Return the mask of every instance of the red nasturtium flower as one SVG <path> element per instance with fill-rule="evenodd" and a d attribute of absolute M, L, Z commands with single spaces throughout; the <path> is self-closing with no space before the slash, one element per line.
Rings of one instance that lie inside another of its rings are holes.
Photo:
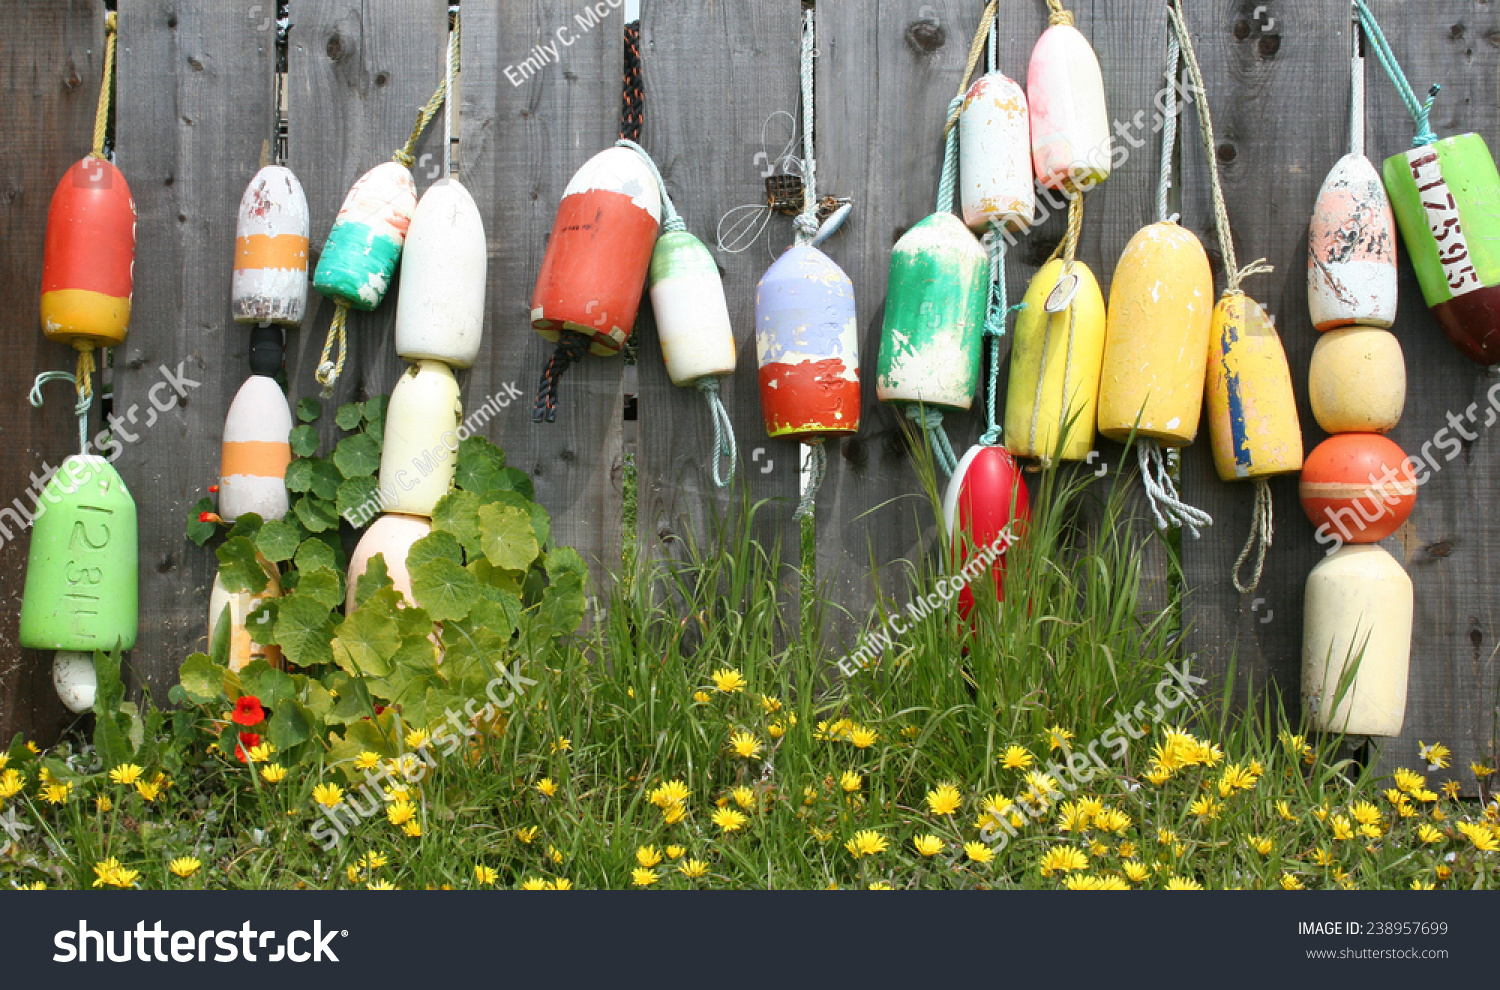
<path fill-rule="evenodd" d="M 232 719 L 236 723 L 248 727 L 256 725 L 265 720 L 265 713 L 257 696 L 245 695 L 237 699 Z"/>
<path fill-rule="evenodd" d="M 261 744 L 260 734 L 246 732 L 241 732 L 238 737 L 240 742 L 236 745 L 235 755 L 242 762 L 248 762 L 246 750 L 251 749 Z"/>

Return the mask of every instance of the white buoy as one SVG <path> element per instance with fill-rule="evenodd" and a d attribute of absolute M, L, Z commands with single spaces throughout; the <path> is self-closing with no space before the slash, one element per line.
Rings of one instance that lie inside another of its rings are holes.
<path fill-rule="evenodd" d="M 442 362 L 423 360 L 408 368 L 392 391 L 386 414 L 379 479 L 383 505 L 388 511 L 430 517 L 435 504 L 449 491 L 456 467 L 458 440 L 456 433 L 462 412 L 459 387 L 450 368 Z"/>
<path fill-rule="evenodd" d="M 288 497 L 284 475 L 291 458 L 289 436 L 293 426 L 292 415 L 284 393 L 273 378 L 253 374 L 242 385 L 232 402 L 225 421 L 222 446 L 219 500 L 219 516 L 231 522 L 243 514 L 253 512 L 266 521 L 283 519 L 288 509 Z"/>
<path fill-rule="evenodd" d="M 243 193 L 237 217 L 234 266 L 231 285 L 231 303 L 234 320 L 247 323 L 275 323 L 297 327 L 304 317 L 307 296 L 310 228 L 308 205 L 301 184 L 290 169 L 272 164 L 258 171 Z"/>
<path fill-rule="evenodd" d="M 1113 166 L 1109 122 L 1101 70 L 1096 54 L 1083 34 L 1071 25 L 1054 24 L 1041 35 L 1032 52 L 1027 79 L 1033 159 L 1037 182 L 1050 189 L 1087 189 L 1107 179 Z"/>
<path fill-rule="evenodd" d="M 959 184 L 964 221 L 976 230 L 996 221 L 1015 228 L 1029 227 L 1035 216 L 1035 184 L 1033 173 L 1029 111 L 1026 96 L 1018 84 L 1000 72 L 986 74 L 974 82 L 965 97 L 959 121 Z"/>
<path fill-rule="evenodd" d="M 72 712 L 81 713 L 92 709 L 97 693 L 97 677 L 91 653 L 72 651 L 57 651 L 54 655 L 52 674 L 54 687 L 61 701 Z"/>
<path fill-rule="evenodd" d="M 396 352 L 407 361 L 438 360 L 458 369 L 473 366 L 480 346 L 483 326 L 487 261 L 485 233 L 477 205 L 467 190 L 456 180 L 447 177 L 433 184 L 419 201 L 409 227 L 402 256 L 395 322 Z"/>

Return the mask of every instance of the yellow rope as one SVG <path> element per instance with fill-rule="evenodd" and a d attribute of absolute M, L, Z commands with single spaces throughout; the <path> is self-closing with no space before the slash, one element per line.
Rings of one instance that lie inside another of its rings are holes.
<path fill-rule="evenodd" d="M 423 132 L 446 100 L 447 94 L 447 75 L 445 75 L 432 96 L 420 112 L 410 136 L 405 145 L 393 153 L 393 160 L 409 169 L 415 164 L 414 149 Z M 459 47 L 458 36 L 459 26 L 455 23 L 447 60 L 450 74 L 457 69 Z"/>
<path fill-rule="evenodd" d="M 315 377 L 319 384 L 323 386 L 325 398 L 331 394 L 332 387 L 342 373 L 347 354 L 346 329 L 347 305 L 341 302 L 336 305 L 336 309 L 327 333 Z M 330 359 L 335 341 L 337 342 L 338 352 L 336 361 Z"/>
<path fill-rule="evenodd" d="M 978 63 L 989 35 L 990 25 L 996 14 L 999 0 L 990 0 L 981 17 L 972 42 L 965 70 L 955 100 L 961 100 L 967 93 L 972 75 Z M 959 103 L 951 112 L 944 128 L 944 136 L 957 124 L 963 106 Z"/>
<path fill-rule="evenodd" d="M 1064 25 L 1070 26 L 1074 24 L 1074 15 L 1062 6 L 1061 0 L 1046 0 L 1050 12 L 1049 17 L 1049 26 Z"/>
<path fill-rule="evenodd" d="M 92 381 L 92 375 L 95 369 L 95 360 L 93 354 L 93 343 L 77 340 L 74 345 L 79 351 L 75 380 L 76 384 L 76 391 L 80 401 L 91 399 L 93 394 Z"/>
<path fill-rule="evenodd" d="M 93 135 L 93 142 L 90 158 L 105 159 L 104 149 L 113 84 L 113 70 L 116 50 L 117 30 L 117 13 L 109 12 L 106 19 L 105 32 L 105 53 L 104 64 Z"/>

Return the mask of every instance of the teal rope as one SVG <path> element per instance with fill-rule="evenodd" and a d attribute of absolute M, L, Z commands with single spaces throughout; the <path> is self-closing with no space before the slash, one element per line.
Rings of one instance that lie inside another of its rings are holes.
<path fill-rule="evenodd" d="M 956 125 L 947 129 L 943 164 L 941 173 L 936 206 L 936 212 L 954 211 L 954 196 L 957 177 L 958 145 L 959 129 Z M 962 107 L 964 97 L 958 96 L 949 104 L 948 119 L 953 120 Z"/>
<path fill-rule="evenodd" d="M 811 442 L 810 470 L 811 476 L 794 515 L 794 519 L 800 519 L 813 513 L 817 495 L 826 474 L 827 464 L 827 455 L 823 439 L 819 438 Z"/>
<path fill-rule="evenodd" d="M 989 256 L 990 271 L 989 294 L 983 334 L 989 341 L 989 367 L 986 400 L 987 429 L 978 442 L 985 446 L 996 446 L 1002 442 L 1002 429 L 997 416 L 997 403 L 1000 338 L 1006 334 L 1006 322 L 1011 310 L 1008 306 L 1005 264 L 1007 247 L 1004 226 L 1000 221 L 992 220 L 983 240 Z M 1023 305 L 1017 305 L 1014 310 L 1020 310 Z"/>
<path fill-rule="evenodd" d="M 35 408 L 41 408 L 43 404 L 42 386 L 54 381 L 65 381 L 76 386 L 76 377 L 70 373 L 59 371 L 47 371 L 37 375 L 29 395 L 30 404 Z M 92 402 L 92 396 L 79 395 L 75 404 L 74 412 L 78 419 L 79 442 L 80 454 L 86 454 L 88 450 L 88 420 Z"/>
<path fill-rule="evenodd" d="M 950 476 L 956 471 L 957 461 L 943 426 L 943 414 L 940 409 L 919 404 L 910 404 L 905 406 L 905 413 L 908 419 L 920 426 L 926 433 L 936 462 L 946 476 Z"/>
<path fill-rule="evenodd" d="M 682 232 L 687 230 L 686 224 L 678 213 L 670 197 L 663 178 L 651 156 L 636 142 L 623 138 L 616 140 L 616 146 L 628 148 L 636 152 L 645 162 L 653 175 L 658 187 L 663 209 L 662 229 L 667 232 Z"/>
<path fill-rule="evenodd" d="M 1430 125 L 1430 114 L 1441 86 L 1434 84 L 1425 102 L 1419 102 L 1408 80 L 1396 59 L 1383 32 L 1373 14 L 1362 0 L 1354 0 L 1361 25 L 1382 66 L 1386 72 L 1416 124 L 1417 132 L 1413 139 L 1413 147 L 1424 147 L 1438 140 Z"/>
<path fill-rule="evenodd" d="M 732 422 L 720 396 L 720 378 L 713 376 L 707 376 L 697 381 L 697 387 L 707 400 L 714 425 L 715 435 L 712 460 L 712 473 L 715 486 L 724 488 L 732 481 L 737 465 L 737 447 Z M 728 474 L 721 477 L 720 462 L 723 457 L 729 460 Z"/>

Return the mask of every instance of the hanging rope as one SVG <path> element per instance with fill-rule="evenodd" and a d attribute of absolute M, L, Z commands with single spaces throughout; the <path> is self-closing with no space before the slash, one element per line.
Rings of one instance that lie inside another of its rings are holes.
<path fill-rule="evenodd" d="M 933 454 L 934 460 L 945 476 L 950 476 L 956 471 L 957 461 L 946 433 L 943 429 L 943 412 L 939 409 L 919 404 L 907 404 L 904 408 L 905 416 L 924 431 Z"/>
<path fill-rule="evenodd" d="M 1266 553 L 1273 540 L 1273 504 L 1268 482 L 1265 478 L 1256 479 L 1255 505 L 1250 534 L 1236 561 L 1232 573 L 1233 585 L 1242 594 L 1248 594 L 1256 590 L 1261 579 Z M 1248 584 L 1242 583 L 1239 576 L 1242 565 L 1254 551 L 1255 561 L 1252 577 Z"/>
<path fill-rule="evenodd" d="M 533 411 L 533 423 L 554 422 L 556 417 L 557 387 L 563 373 L 574 363 L 581 360 L 588 351 L 591 344 L 590 336 L 568 329 L 559 330 L 554 352 L 543 372 L 539 384 Z"/>
<path fill-rule="evenodd" d="M 808 455 L 808 464 L 809 478 L 801 499 L 794 513 L 794 519 L 800 519 L 813 513 L 817 495 L 826 474 L 827 454 L 822 437 L 807 442 L 810 448 Z"/>
<path fill-rule="evenodd" d="M 662 229 L 666 232 L 681 232 L 687 229 L 686 224 L 677 211 L 668 191 L 663 178 L 651 156 L 635 141 L 625 138 L 620 138 L 615 142 L 616 146 L 627 148 L 637 153 L 649 169 L 657 185 L 662 205 Z"/>
<path fill-rule="evenodd" d="M 1353 48 L 1351 70 L 1351 108 L 1350 131 L 1350 154 L 1365 156 L 1365 117 L 1366 95 L 1364 72 L 1364 59 L 1360 52 L 1360 35 L 1355 31 L 1353 38 Z"/>
<path fill-rule="evenodd" d="M 1006 321 L 1008 314 L 1005 267 L 1007 244 L 1004 226 L 1000 221 L 992 220 L 982 242 L 988 254 L 990 270 L 988 299 L 983 333 L 988 342 L 988 380 L 986 394 L 987 429 L 978 440 L 982 446 L 996 446 L 1001 442 L 1002 430 L 997 414 L 997 399 L 999 368 L 999 344 L 1006 331 Z"/>
<path fill-rule="evenodd" d="M 453 90 L 453 79 L 458 67 L 460 30 L 460 21 L 455 13 L 453 29 L 450 33 L 448 56 L 446 61 L 444 86 L 445 94 L 451 94 Z M 443 174 L 445 179 L 450 176 L 452 164 L 452 116 L 453 100 L 444 98 Z"/>
<path fill-rule="evenodd" d="M 1160 529 L 1177 526 L 1188 531 L 1195 539 L 1200 537 L 1199 528 L 1213 525 L 1213 520 L 1208 513 L 1181 501 L 1166 454 L 1156 440 L 1138 439 L 1136 446 L 1138 465 L 1147 493 L 1149 503 Z"/>
<path fill-rule="evenodd" d="M 73 410 L 78 420 L 78 430 L 80 454 L 88 454 L 88 422 L 91 406 L 91 396 L 79 390 L 74 393 L 78 396 Z M 36 376 L 29 395 L 30 404 L 35 408 L 41 408 L 43 404 L 42 386 L 54 381 L 64 381 L 77 386 L 77 382 L 74 376 L 62 371 L 45 371 Z"/>
<path fill-rule="evenodd" d="M 640 140 L 643 124 L 644 100 L 642 74 L 639 46 L 640 21 L 633 21 L 624 27 L 624 62 L 621 117 L 619 134 L 621 138 L 636 142 Z"/>
<path fill-rule="evenodd" d="M 1062 6 L 1061 0 L 1046 0 L 1050 12 L 1049 19 L 1049 25 L 1074 25 L 1074 15 Z"/>
<path fill-rule="evenodd" d="M 392 160 L 410 169 L 415 164 L 414 149 L 421 136 L 437 112 L 445 104 L 448 86 L 448 74 L 452 68 L 452 61 L 457 58 L 458 47 L 451 39 L 447 60 L 449 64 L 444 77 L 427 103 L 421 108 L 413 129 L 405 145 L 393 153 Z M 450 38 L 456 38 L 457 25 Z"/>
<path fill-rule="evenodd" d="M 813 60 L 815 56 L 815 29 L 814 10 L 804 10 L 804 23 L 801 41 L 800 82 L 803 119 L 803 211 L 793 220 L 797 245 L 807 245 L 818 232 L 819 224 L 817 215 L 818 203 L 816 189 L 816 163 L 814 155 L 814 124 L 815 120 Z"/>
<path fill-rule="evenodd" d="M 117 41 L 117 13 L 109 12 L 106 17 L 105 32 L 105 51 L 103 71 L 94 124 L 92 148 L 89 156 L 101 160 L 106 158 L 104 151 L 109 118 L 110 107 L 113 93 L 114 69 Z"/>
<path fill-rule="evenodd" d="M 1179 109 L 1177 103 L 1177 77 L 1181 58 L 1180 47 L 1175 34 L 1169 34 L 1168 40 L 1164 90 L 1167 100 L 1163 122 L 1157 196 L 1157 222 L 1166 222 L 1169 218 L 1169 196 L 1172 183 L 1172 167 L 1176 146 Z"/>
<path fill-rule="evenodd" d="M 718 488 L 727 487 L 732 480 L 737 466 L 737 448 L 732 421 L 720 397 L 720 378 L 713 376 L 707 376 L 697 381 L 696 385 L 707 401 L 714 426 L 714 445 L 711 459 L 713 481 Z M 728 472 L 721 475 L 721 462 L 726 458 L 728 462 Z"/>
<path fill-rule="evenodd" d="M 321 394 L 323 399 L 332 398 L 333 386 L 341 375 L 347 355 L 346 323 L 348 308 L 346 303 L 338 302 L 326 336 L 315 378 L 323 388 Z M 337 344 L 337 359 L 330 359 L 335 343 Z"/>
<path fill-rule="evenodd" d="M 1424 147 L 1438 140 L 1430 125 L 1430 116 L 1435 100 L 1441 89 L 1440 85 L 1433 85 L 1426 100 L 1419 102 L 1412 87 L 1396 59 L 1383 32 L 1373 14 L 1362 0 L 1355 0 L 1355 6 L 1361 26 L 1378 59 L 1394 86 L 1416 125 L 1416 133 L 1412 141 L 1413 147 Z"/>

